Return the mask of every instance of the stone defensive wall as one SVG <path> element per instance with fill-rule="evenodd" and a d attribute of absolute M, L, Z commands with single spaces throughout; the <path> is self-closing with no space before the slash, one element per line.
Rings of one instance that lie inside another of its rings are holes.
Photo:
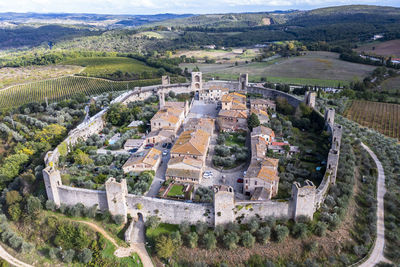
<path fill-rule="evenodd" d="M 54 201 L 58 205 L 64 204 L 71 205 L 81 203 L 88 207 L 95 205 L 102 211 L 107 210 L 113 215 L 123 215 L 126 221 L 127 213 L 136 218 L 140 213 L 144 218 L 154 215 L 160 217 L 162 222 L 177 224 L 186 221 L 190 223 L 201 221 L 213 225 L 223 224 L 234 221 L 245 221 L 254 216 L 264 217 L 270 216 L 291 218 L 295 219 L 300 216 L 313 217 L 314 213 L 325 199 L 331 183 L 335 184 L 342 130 L 342 126 L 334 124 L 334 110 L 330 109 L 323 115 L 314 109 L 320 118 L 325 121 L 326 128 L 331 134 L 331 147 L 327 160 L 327 168 L 323 179 L 318 188 L 308 180 L 304 186 L 294 182 L 292 189 L 292 197 L 287 200 L 259 201 L 240 201 L 235 199 L 233 190 L 225 187 L 224 190 L 215 190 L 214 203 L 193 203 L 155 198 L 128 194 L 125 180 L 117 181 L 113 178 L 109 178 L 105 185 L 105 191 L 84 189 L 62 185 L 60 172 L 56 169 L 59 155 L 58 148 L 47 153 L 45 160 L 46 167 L 43 171 L 43 175 L 47 194 L 49 199 Z M 117 97 L 112 103 L 128 103 L 143 100 L 160 92 L 167 93 L 171 91 L 178 93 L 198 91 L 198 85 L 194 86 L 189 83 L 142 87 L 138 87 Z M 287 99 L 288 103 L 296 107 L 300 104 L 302 100 L 280 91 L 232 81 L 210 81 L 202 84 L 202 88 L 208 88 L 212 86 L 221 86 L 233 91 L 245 89 L 250 93 L 260 94 L 265 98 L 273 100 L 280 96 Z M 103 128 L 105 123 L 103 118 L 108 108 L 106 108 L 86 121 L 82 123 L 69 133 L 64 141 L 69 147 L 80 140 L 86 140 L 89 136 L 99 133 Z"/>

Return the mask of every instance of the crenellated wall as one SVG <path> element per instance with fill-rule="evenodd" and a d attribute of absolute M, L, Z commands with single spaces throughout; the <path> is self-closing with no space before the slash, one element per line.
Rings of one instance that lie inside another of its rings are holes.
<path fill-rule="evenodd" d="M 269 216 L 291 218 L 295 219 L 299 216 L 306 216 L 311 217 L 325 199 L 331 183 L 335 183 L 340 147 L 342 131 L 342 126 L 334 124 L 334 110 L 330 109 L 325 115 L 326 125 L 331 135 L 331 147 L 327 161 L 327 169 L 323 179 L 318 189 L 309 181 L 303 186 L 295 182 L 292 191 L 292 198 L 288 200 L 260 201 L 235 201 L 233 190 L 229 192 L 229 188 L 219 186 L 214 195 L 214 203 L 193 203 L 132 195 L 127 192 L 125 179 L 120 182 L 111 177 L 106 183 L 105 191 L 82 189 L 62 185 L 60 174 L 56 168 L 59 156 L 58 147 L 53 151 L 48 152 L 45 158 L 46 167 L 43 172 L 47 195 L 52 200 L 58 205 L 62 203 L 69 205 L 81 203 L 88 207 L 97 205 L 101 211 L 108 210 L 114 215 L 123 215 L 126 220 L 127 213 L 136 218 L 140 213 L 145 218 L 152 215 L 158 215 L 163 222 L 177 224 L 186 221 L 193 223 L 200 221 L 213 225 L 224 224 L 235 220 L 244 222 L 254 216 L 264 217 Z M 127 103 L 144 99 L 161 91 L 165 93 L 172 91 L 178 93 L 195 91 L 197 87 L 193 88 L 191 83 L 185 84 L 171 84 L 163 86 L 152 86 L 137 88 L 118 97 L 112 103 Z M 103 115 L 107 112 L 106 108 L 70 132 L 68 137 L 63 141 L 67 144 L 74 144 L 80 139 L 84 140 L 93 134 L 99 133 L 104 127 Z M 289 94 L 275 90 L 251 85 L 244 88 L 250 93 L 261 94 L 264 98 L 273 99 L 283 97 L 287 99 L 288 103 L 296 107 L 303 101 Z M 204 83 L 199 79 L 205 89 L 216 84 L 233 90 L 239 90 L 239 81 L 211 81 Z M 322 119 L 323 115 L 314 109 Z M 246 82 L 243 75 L 242 81 Z"/>

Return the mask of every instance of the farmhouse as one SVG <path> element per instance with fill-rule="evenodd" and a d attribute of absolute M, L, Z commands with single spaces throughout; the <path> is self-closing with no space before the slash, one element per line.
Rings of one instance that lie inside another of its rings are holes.
<path fill-rule="evenodd" d="M 166 107 L 164 108 L 159 110 L 153 117 L 150 121 L 151 125 L 151 131 L 156 131 L 160 129 L 172 131 L 174 133 L 176 133 L 181 125 L 185 117 L 183 109 L 174 108 L 170 107 Z"/>
<path fill-rule="evenodd" d="M 146 144 L 155 144 L 173 142 L 176 136 L 174 132 L 170 130 L 158 129 L 159 130 L 152 131 L 147 135 L 146 136 L 145 141 L 146 139 Z"/>
<path fill-rule="evenodd" d="M 242 131 L 247 131 L 248 128 L 247 123 L 247 119 L 248 115 L 246 110 L 241 111 L 239 110 L 226 110 L 222 109 L 219 113 L 217 118 L 217 122 L 220 130 L 223 131 L 227 132 Z"/>
<path fill-rule="evenodd" d="M 125 174 L 126 173 L 132 172 L 136 173 L 139 173 L 145 171 L 157 171 L 161 161 L 161 153 L 158 149 L 152 148 L 151 149 L 143 151 L 139 153 L 135 154 L 132 155 L 123 166 L 122 168 Z"/>

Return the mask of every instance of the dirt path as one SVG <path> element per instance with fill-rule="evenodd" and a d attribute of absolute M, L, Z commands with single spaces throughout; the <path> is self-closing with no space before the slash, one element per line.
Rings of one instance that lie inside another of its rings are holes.
<path fill-rule="evenodd" d="M 100 233 L 113 244 L 116 248 L 114 255 L 119 258 L 132 256 L 130 255 L 135 252 L 139 255 L 139 256 L 141 260 L 144 267 L 152 267 L 154 266 L 148 254 L 143 242 L 141 243 L 133 243 L 128 247 L 122 247 L 117 244 L 117 243 L 104 229 L 93 223 L 85 221 L 76 221 L 82 223 L 83 223 L 87 225 L 96 231 Z M 143 229 L 144 225 L 137 231 L 139 231 L 138 235 L 144 235 Z M 144 237 L 139 240 L 144 240 Z"/>
<path fill-rule="evenodd" d="M 10 264 L 17 267 L 32 267 L 34 266 L 25 263 L 15 258 L 11 255 L 1 246 L 0 247 L 0 257 L 2 258 Z"/>
<path fill-rule="evenodd" d="M 377 166 L 378 171 L 377 190 L 377 235 L 375 244 L 372 252 L 367 260 L 359 266 L 362 267 L 367 267 L 374 266 L 380 262 L 390 262 L 384 256 L 384 248 L 385 238 L 384 231 L 385 233 L 384 222 L 384 196 L 386 192 L 385 183 L 385 176 L 383 168 L 381 163 L 373 151 L 368 147 L 362 143 L 363 148 L 368 152 L 375 162 Z"/>

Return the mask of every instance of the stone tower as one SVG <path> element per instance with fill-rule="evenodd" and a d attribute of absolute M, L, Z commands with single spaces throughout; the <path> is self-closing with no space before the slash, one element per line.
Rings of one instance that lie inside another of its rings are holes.
<path fill-rule="evenodd" d="M 191 73 L 192 77 L 191 82 L 191 86 L 192 90 L 196 90 L 197 91 L 202 90 L 202 72 L 193 72 Z"/>
<path fill-rule="evenodd" d="M 230 222 L 234 222 L 235 218 L 234 213 L 235 202 L 234 199 L 234 191 L 232 187 L 223 185 L 214 186 L 214 204 L 215 226 L 220 225 L 226 224 Z"/>
<path fill-rule="evenodd" d="M 239 90 L 246 90 L 246 88 L 248 85 L 248 75 L 247 73 L 245 74 L 240 74 L 239 79 Z"/>
<path fill-rule="evenodd" d="M 115 216 L 116 215 L 122 215 L 124 218 L 125 223 L 127 220 L 127 207 L 126 196 L 128 193 L 126 180 L 122 178 L 121 182 L 117 182 L 115 178 L 110 178 L 106 181 L 105 185 L 108 208 L 108 209 L 111 215 Z"/>
<path fill-rule="evenodd" d="M 331 171 L 331 175 L 330 180 L 332 184 L 335 184 L 336 182 L 336 177 L 338 164 L 339 158 L 339 151 L 334 149 L 330 149 L 328 156 L 327 165 L 327 169 Z"/>
<path fill-rule="evenodd" d="M 170 77 L 168 76 L 162 76 L 162 86 L 165 86 L 170 85 Z"/>
<path fill-rule="evenodd" d="M 331 131 L 333 130 L 335 115 L 335 109 L 331 108 L 330 108 L 325 111 L 324 120 L 325 118 L 325 125 L 330 128 L 328 129 Z"/>
<path fill-rule="evenodd" d="M 161 89 L 158 93 L 159 101 L 159 108 L 160 110 L 164 108 L 165 104 L 165 95 L 163 91 Z"/>
<path fill-rule="evenodd" d="M 52 166 L 47 166 L 42 172 L 44 181 L 47 195 L 49 200 L 52 200 L 58 206 L 60 206 L 60 200 L 59 196 L 58 187 L 62 185 L 62 181 L 61 179 L 60 172 L 57 170 Z"/>
<path fill-rule="evenodd" d="M 295 221 L 299 216 L 304 216 L 312 219 L 315 209 L 314 205 L 315 201 L 316 193 L 316 188 L 314 184 L 310 181 L 306 180 L 304 186 L 301 186 L 299 182 L 294 182 L 292 186 L 292 212 L 292 217 Z"/>
<path fill-rule="evenodd" d="M 332 144 L 331 148 L 335 150 L 340 150 L 341 141 L 342 133 L 342 126 L 337 124 L 335 124 L 333 129 L 332 138 Z"/>
<path fill-rule="evenodd" d="M 304 101 L 306 105 L 312 108 L 316 107 L 315 106 L 316 98 L 316 94 L 315 92 L 307 91 L 305 95 Z"/>

